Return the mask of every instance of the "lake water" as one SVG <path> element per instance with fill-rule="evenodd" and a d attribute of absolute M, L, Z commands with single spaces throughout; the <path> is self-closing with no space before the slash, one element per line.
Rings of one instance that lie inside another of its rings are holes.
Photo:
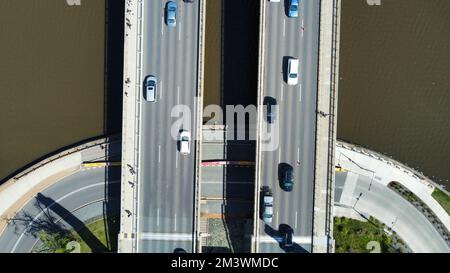
<path fill-rule="evenodd" d="M 368 6 L 365 0 L 342 0 L 340 75 L 339 93 L 338 138 L 368 147 L 374 150 L 391 156 L 395 159 L 421 171 L 439 183 L 449 186 L 450 168 L 450 0 L 381 0 L 381 6 Z"/>
<path fill-rule="evenodd" d="M 41 0 L 37 1 L 21 0 L 0 0 L 0 7 L 0 89 L 0 179 L 5 176 L 44 155 L 67 145 L 89 138 L 104 134 L 105 124 L 104 120 L 105 112 L 104 100 L 105 92 L 105 0 L 97 0 L 81 1 L 81 6 L 68 6 L 65 0 Z"/>

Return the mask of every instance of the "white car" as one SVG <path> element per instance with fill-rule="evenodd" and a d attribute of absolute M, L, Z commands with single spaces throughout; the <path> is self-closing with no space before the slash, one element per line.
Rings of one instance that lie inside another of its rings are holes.
<path fill-rule="evenodd" d="M 184 130 L 180 132 L 179 139 L 179 150 L 181 154 L 186 155 L 190 154 L 190 132 L 186 130 Z"/>
<path fill-rule="evenodd" d="M 297 85 L 298 83 L 298 74 L 299 60 L 295 58 L 291 58 L 288 60 L 287 75 L 287 81 L 288 85 Z"/>

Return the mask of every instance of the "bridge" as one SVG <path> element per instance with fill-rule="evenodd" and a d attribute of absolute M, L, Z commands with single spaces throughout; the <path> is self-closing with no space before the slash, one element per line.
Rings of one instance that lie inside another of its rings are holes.
<path fill-rule="evenodd" d="M 301 250 L 308 252 L 333 252 L 331 205 L 333 201 L 334 161 L 336 130 L 336 108 L 338 61 L 339 1 L 301 1 L 298 18 L 287 18 L 285 4 L 261 0 L 259 6 L 259 31 L 257 117 L 253 124 L 257 138 L 252 142 L 229 144 L 226 136 L 232 132 L 223 127 L 224 140 L 215 144 L 202 138 L 212 129 L 203 124 L 203 90 L 206 2 L 202 0 L 186 3 L 178 0 L 177 23 L 173 29 L 165 23 L 165 1 L 150 1 L 138 0 L 127 2 L 126 6 L 122 156 L 121 225 L 119 237 L 119 252 L 172 252 L 178 248 L 191 252 L 203 252 L 206 245 L 208 218 L 226 218 L 242 210 L 251 227 L 243 240 L 249 240 L 247 252 L 278 252 L 284 250 L 266 238 L 268 229 L 278 232 L 278 225 L 287 224 L 294 228 L 295 237 L 304 238 L 298 242 Z M 276 98 L 280 105 L 276 123 L 279 131 L 279 142 L 274 150 L 267 151 L 262 136 L 267 127 L 263 109 L 264 101 L 268 97 Z M 259 217 L 260 189 L 263 185 L 271 187 L 274 193 L 274 224 L 266 227 Z M 294 56 L 300 59 L 299 85 L 289 87 L 283 79 L 287 56 Z M 293 192 L 287 193 L 278 187 L 279 169 L 282 164 L 293 165 L 296 182 Z M 186 157 L 177 151 L 177 141 L 174 131 L 190 130 L 192 138 L 191 153 Z M 143 95 L 145 77 L 152 74 L 158 78 L 157 103 L 146 102 Z M 189 117 L 174 125 L 183 109 L 176 109 L 179 105 L 187 106 Z M 247 168 L 239 168 L 232 161 L 241 162 Z M 236 198 L 245 200 L 234 205 Z"/>

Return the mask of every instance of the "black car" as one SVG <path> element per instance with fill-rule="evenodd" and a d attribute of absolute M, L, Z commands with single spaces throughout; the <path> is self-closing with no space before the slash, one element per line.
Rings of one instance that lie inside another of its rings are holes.
<path fill-rule="evenodd" d="M 265 97 L 263 102 L 265 107 L 265 115 L 268 123 L 273 123 L 276 118 L 277 110 L 276 112 L 277 106 L 277 101 L 275 98 L 267 96 L 268 97 Z"/>
<path fill-rule="evenodd" d="M 287 164 L 283 167 L 281 181 L 281 186 L 284 190 L 289 192 L 292 191 L 294 180 L 293 167 Z"/>

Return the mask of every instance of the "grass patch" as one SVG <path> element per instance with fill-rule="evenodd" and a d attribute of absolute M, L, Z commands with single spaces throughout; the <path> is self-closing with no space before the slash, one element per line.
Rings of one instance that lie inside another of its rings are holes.
<path fill-rule="evenodd" d="M 390 253 L 399 252 L 392 247 L 393 242 L 393 238 L 385 233 L 383 224 L 371 217 L 368 222 L 364 222 L 342 217 L 334 217 L 334 224 L 335 253 L 368 253 L 372 251 L 372 248 L 368 246 L 369 242 L 374 241 L 379 243 L 382 253 Z"/>
<path fill-rule="evenodd" d="M 442 206 L 447 213 L 448 214 L 450 215 L 450 196 L 449 196 L 444 192 L 441 190 L 437 188 L 435 188 L 432 194 L 433 198 Z"/>
<path fill-rule="evenodd" d="M 84 228 L 76 232 L 73 232 L 73 235 L 76 241 L 80 243 L 81 249 L 81 253 L 92 253 L 113 252 L 117 252 L 117 236 L 119 229 L 119 220 L 120 220 L 118 216 L 110 216 L 112 217 L 103 218 L 92 222 L 87 224 Z"/>

